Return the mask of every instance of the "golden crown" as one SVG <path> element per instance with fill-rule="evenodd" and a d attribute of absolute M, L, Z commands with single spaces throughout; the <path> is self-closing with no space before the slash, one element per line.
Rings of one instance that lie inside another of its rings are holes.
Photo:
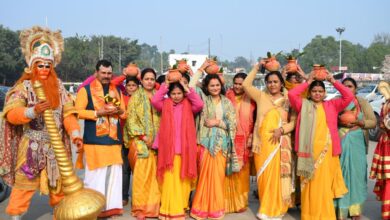
<path fill-rule="evenodd" d="M 64 49 L 63 45 L 64 41 L 60 30 L 53 32 L 47 28 L 45 28 L 38 26 L 33 26 L 32 28 L 23 30 L 19 36 L 22 49 L 22 52 L 29 67 L 36 61 L 51 61 L 55 67 L 61 60 L 61 55 Z"/>

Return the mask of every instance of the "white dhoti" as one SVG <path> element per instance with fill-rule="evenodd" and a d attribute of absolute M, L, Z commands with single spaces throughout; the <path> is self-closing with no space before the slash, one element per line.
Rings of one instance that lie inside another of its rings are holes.
<path fill-rule="evenodd" d="M 115 164 L 106 167 L 98 168 L 94 170 L 89 170 L 87 165 L 85 171 L 84 185 L 87 188 L 93 189 L 101 193 L 105 196 L 106 200 L 106 205 L 103 210 L 104 211 L 115 209 L 123 209 L 122 200 L 122 164 Z"/>

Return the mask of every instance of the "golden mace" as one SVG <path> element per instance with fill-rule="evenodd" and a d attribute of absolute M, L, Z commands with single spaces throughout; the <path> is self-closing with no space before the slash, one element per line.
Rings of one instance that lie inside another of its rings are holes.
<path fill-rule="evenodd" d="M 50 138 L 50 142 L 53 148 L 61 177 L 62 179 L 62 189 L 65 195 L 64 199 L 55 207 L 54 215 L 57 220 L 71 220 L 80 219 L 84 220 L 96 219 L 105 204 L 105 197 L 101 193 L 91 189 L 86 189 L 80 179 L 76 176 L 70 159 L 69 158 L 63 143 L 53 116 L 52 109 L 44 110 L 43 116 Z M 42 85 L 39 81 L 35 81 L 33 87 L 37 96 L 40 101 L 46 101 L 46 97 Z"/>

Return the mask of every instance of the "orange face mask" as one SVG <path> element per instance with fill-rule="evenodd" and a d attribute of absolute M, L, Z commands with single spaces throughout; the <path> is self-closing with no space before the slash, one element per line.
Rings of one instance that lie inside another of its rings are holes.
<path fill-rule="evenodd" d="M 51 67 L 51 63 L 48 63 L 41 62 L 37 63 L 37 65 L 38 75 L 40 79 L 45 80 L 47 79 L 49 74 L 50 74 Z"/>

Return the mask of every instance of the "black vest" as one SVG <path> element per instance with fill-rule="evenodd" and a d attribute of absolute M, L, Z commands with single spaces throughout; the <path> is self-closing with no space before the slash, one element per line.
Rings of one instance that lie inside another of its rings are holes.
<path fill-rule="evenodd" d="M 111 138 L 107 135 L 108 136 L 103 136 L 97 137 L 96 134 L 96 121 L 92 120 L 85 119 L 84 128 L 84 134 L 83 136 L 84 144 L 101 145 L 121 145 L 123 140 L 119 122 L 118 120 L 117 127 L 117 132 L 118 140 L 115 140 Z M 92 98 L 90 87 L 90 85 L 88 85 L 84 87 L 86 90 L 88 98 L 88 104 L 86 108 L 86 110 L 95 110 L 93 103 Z M 121 95 L 120 90 L 117 86 L 116 89 L 117 89 L 119 94 Z M 109 92 L 105 90 L 104 90 L 104 95 L 105 95 Z"/>

